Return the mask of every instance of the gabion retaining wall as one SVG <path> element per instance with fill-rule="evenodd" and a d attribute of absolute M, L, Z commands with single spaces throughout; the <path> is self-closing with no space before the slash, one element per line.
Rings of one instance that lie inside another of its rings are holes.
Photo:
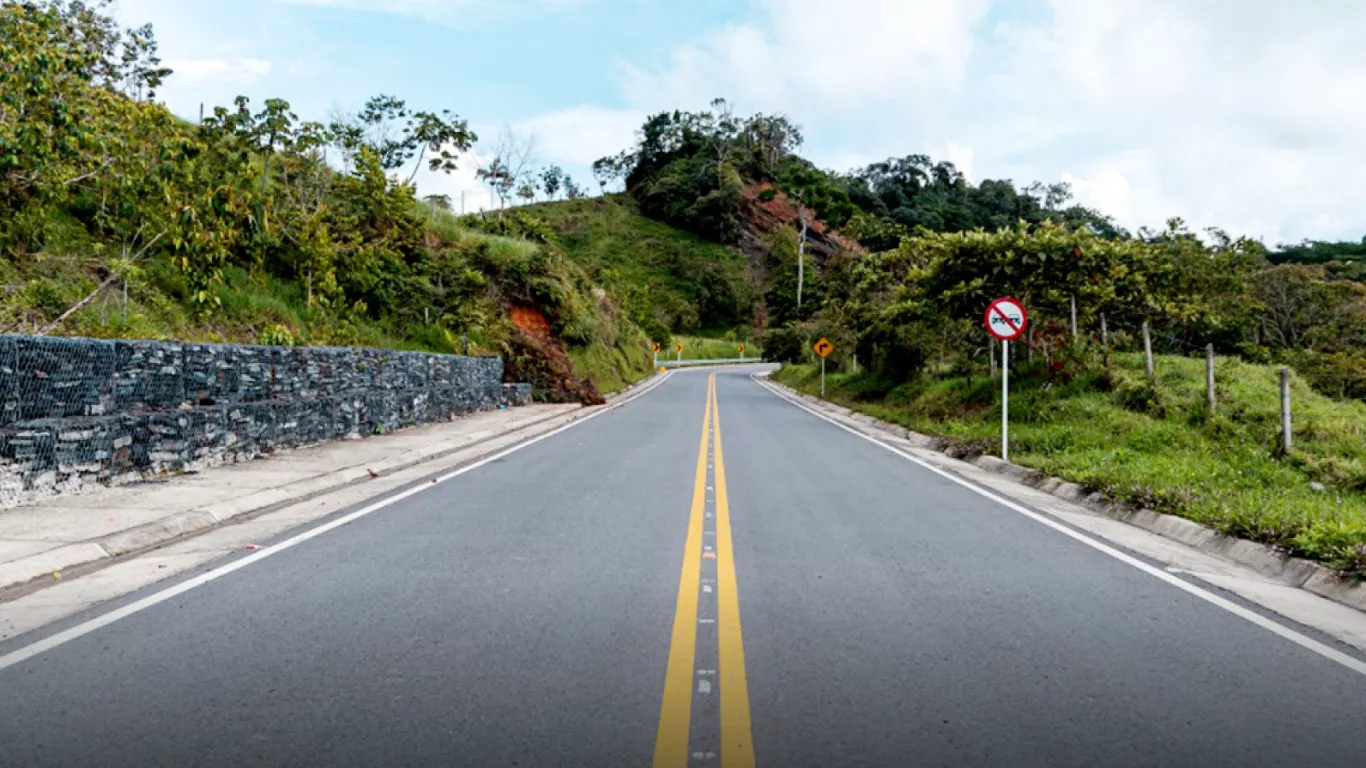
<path fill-rule="evenodd" d="M 377 433 L 446 419 L 477 410 L 529 401 L 530 385 L 502 385 L 502 360 L 363 348 L 300 348 L 0 335 L 0 509 L 97 484 L 112 485 L 162 473 L 248 459 L 279 449 Z"/>

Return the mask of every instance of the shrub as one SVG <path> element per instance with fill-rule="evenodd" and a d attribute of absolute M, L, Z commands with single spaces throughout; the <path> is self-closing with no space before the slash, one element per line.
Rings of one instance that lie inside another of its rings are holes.
<path fill-rule="evenodd" d="M 270 326 L 261 333 L 258 340 L 259 344 L 267 346 L 295 346 L 297 342 L 293 333 L 285 326 L 279 324 L 275 324 Z"/>
<path fill-rule="evenodd" d="M 805 340 L 802 334 L 790 326 L 781 328 L 768 329 L 760 335 L 760 342 L 764 352 L 764 358 L 769 361 L 786 363 L 793 362 L 799 362 L 805 358 Z"/>

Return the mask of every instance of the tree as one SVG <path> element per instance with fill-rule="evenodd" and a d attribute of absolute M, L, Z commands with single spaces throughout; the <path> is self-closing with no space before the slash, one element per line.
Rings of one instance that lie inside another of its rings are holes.
<path fill-rule="evenodd" d="M 450 196 L 445 194 L 429 194 L 422 199 L 429 204 L 432 208 L 450 212 L 452 209 L 452 201 Z"/>
<path fill-rule="evenodd" d="M 488 185 L 500 202 L 500 219 L 502 209 L 512 190 L 515 186 L 515 178 L 503 163 L 502 159 L 494 157 L 489 163 L 476 171 L 476 177 Z"/>
<path fill-rule="evenodd" d="M 125 83 L 126 93 L 135 100 L 142 100 L 145 89 L 147 100 L 155 99 L 155 91 L 173 71 L 169 68 L 161 66 L 161 61 L 157 54 L 158 47 L 151 23 L 138 28 L 128 30 L 123 42 L 122 59 L 122 67 Z"/>
<path fill-rule="evenodd" d="M 604 157 L 594 161 L 591 167 L 592 173 L 599 186 L 601 194 L 607 194 L 607 187 L 618 181 L 624 182 L 634 166 L 635 157 L 626 151 L 617 155 Z"/>
<path fill-rule="evenodd" d="M 581 199 L 586 196 L 585 191 L 577 185 L 569 174 L 565 174 L 562 181 L 566 200 L 576 200 Z"/>
<path fill-rule="evenodd" d="M 289 103 L 280 99 L 267 99 L 264 105 L 264 109 L 254 117 L 256 138 L 264 151 L 264 171 L 262 177 L 262 194 L 264 198 L 270 173 L 271 158 L 278 150 L 291 148 L 293 143 L 293 128 L 298 116 L 291 112 Z"/>
<path fill-rule="evenodd" d="M 540 177 L 542 188 L 545 192 L 548 199 L 554 200 L 559 191 L 564 188 L 567 177 L 559 166 L 552 165 L 542 171 Z"/>
<path fill-rule="evenodd" d="M 445 194 L 431 194 L 422 198 L 427 204 L 430 210 L 429 221 L 435 218 L 435 214 L 438 209 L 443 211 L 450 212 L 452 207 L 450 196 Z"/>
<path fill-rule="evenodd" d="M 368 100 L 357 115 L 338 114 L 333 116 L 330 128 L 348 161 L 353 164 L 360 150 L 365 147 L 375 154 L 383 171 L 392 172 L 404 167 L 416 157 L 416 161 L 407 179 L 411 184 L 425 160 L 429 171 L 449 174 L 456 170 L 458 154 L 470 150 L 479 137 L 469 129 L 467 122 L 445 109 L 439 113 L 410 110 L 404 100 L 388 95 L 379 95 Z"/>
<path fill-rule="evenodd" d="M 785 116 L 757 114 L 745 121 L 740 133 L 740 142 L 749 155 L 750 161 L 757 165 L 756 170 L 765 175 L 776 174 L 783 160 L 796 153 L 803 143 L 803 138 L 800 128 L 794 124 Z"/>
<path fill-rule="evenodd" d="M 412 123 L 405 130 L 409 137 L 409 144 L 418 148 L 417 160 L 408 181 L 413 181 L 429 151 L 436 156 L 427 159 L 428 171 L 449 174 L 457 169 L 457 154 L 469 151 L 478 137 L 470 130 L 466 121 L 455 116 L 448 110 L 443 110 L 439 115 L 429 112 L 416 112 Z"/>
<path fill-rule="evenodd" d="M 500 133 L 492 148 L 492 158 L 484 167 L 477 170 L 476 175 L 492 189 L 500 204 L 500 217 L 513 195 L 519 193 L 520 188 L 531 181 L 531 170 L 537 160 L 537 143 L 534 135 L 517 133 L 506 126 Z"/>

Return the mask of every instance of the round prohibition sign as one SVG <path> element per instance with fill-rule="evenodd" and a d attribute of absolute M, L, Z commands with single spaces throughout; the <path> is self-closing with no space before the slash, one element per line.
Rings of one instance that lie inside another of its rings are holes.
<path fill-rule="evenodd" d="M 1022 303 L 1016 299 L 1007 297 L 994 300 L 989 305 L 985 314 L 985 324 L 988 331 L 994 337 L 1003 341 L 1016 340 L 1022 336 L 1028 323 L 1027 313 Z"/>

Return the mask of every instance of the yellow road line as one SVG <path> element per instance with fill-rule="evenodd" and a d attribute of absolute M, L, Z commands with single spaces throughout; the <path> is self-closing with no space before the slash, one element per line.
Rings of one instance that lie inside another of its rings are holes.
<path fill-rule="evenodd" d="M 685 548 L 653 762 L 654 768 L 686 768 L 688 763 L 689 729 L 691 712 L 693 669 L 698 628 L 698 610 L 703 526 L 706 502 L 707 446 L 713 412 L 712 389 L 715 382 L 709 379 L 708 390 L 696 470 L 694 491 Z"/>
<path fill-rule="evenodd" d="M 715 386 L 715 374 L 712 374 L 709 390 L 714 436 L 714 453 L 716 509 L 717 588 L 721 735 L 721 764 L 723 768 L 752 768 L 755 764 L 737 585 L 733 553 L 733 542 L 722 448 L 722 438 Z"/>

